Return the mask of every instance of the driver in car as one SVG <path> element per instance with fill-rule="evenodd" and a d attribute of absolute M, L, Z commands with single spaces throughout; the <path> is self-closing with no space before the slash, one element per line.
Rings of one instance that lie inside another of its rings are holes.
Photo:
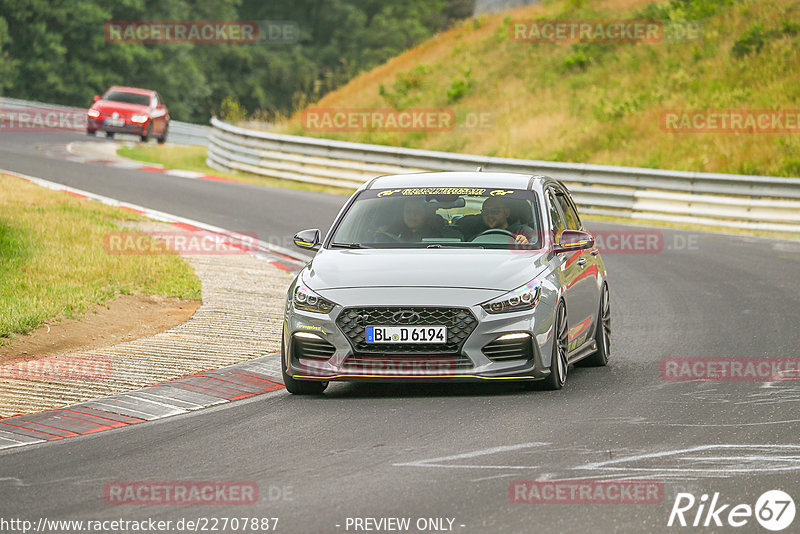
<path fill-rule="evenodd" d="M 390 235 L 395 239 L 402 242 L 418 242 L 425 238 L 445 237 L 455 235 L 446 228 L 446 223 L 442 218 L 431 211 L 424 199 L 417 197 L 413 197 L 405 200 L 403 204 L 402 220 L 393 227 L 385 225 L 378 228 L 376 235 Z"/>
<path fill-rule="evenodd" d="M 529 245 L 529 240 L 524 234 L 532 235 L 533 229 L 526 225 L 517 222 L 510 224 L 508 219 L 512 213 L 504 198 L 498 197 L 489 197 L 484 201 L 481 211 L 482 220 L 486 228 L 479 230 L 479 234 L 491 229 L 502 229 L 514 234 L 515 243 L 522 245 Z"/>

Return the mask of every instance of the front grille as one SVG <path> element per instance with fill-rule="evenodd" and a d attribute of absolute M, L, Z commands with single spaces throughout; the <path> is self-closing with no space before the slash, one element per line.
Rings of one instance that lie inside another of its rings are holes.
<path fill-rule="evenodd" d="M 331 358 L 335 351 L 335 346 L 320 338 L 310 338 L 293 336 L 292 341 L 292 355 L 298 359 L 306 359 L 327 360 Z"/>
<path fill-rule="evenodd" d="M 433 307 L 371 307 L 369 308 L 347 308 L 340 313 L 336 321 L 337 325 L 348 339 L 355 354 L 393 353 L 432 354 L 459 354 L 465 341 L 477 325 L 477 320 L 467 308 Z M 366 325 L 383 326 L 396 326 L 393 317 L 397 312 L 413 312 L 419 315 L 419 319 L 407 324 L 422 325 L 443 325 L 447 327 L 447 343 L 424 343 L 370 344 L 366 343 Z"/>
<path fill-rule="evenodd" d="M 532 358 L 531 338 L 528 336 L 524 337 L 516 338 L 506 340 L 496 339 L 482 348 L 483 352 L 491 361 L 503 361 L 523 359 L 526 360 Z"/>

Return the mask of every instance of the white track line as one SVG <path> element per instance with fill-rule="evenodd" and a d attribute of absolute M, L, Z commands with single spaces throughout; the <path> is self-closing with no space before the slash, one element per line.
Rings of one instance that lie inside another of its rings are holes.
<path fill-rule="evenodd" d="M 163 212 L 142 206 L 118 200 L 50 181 L 4 169 L 0 169 L 0 173 L 11 175 L 53 190 L 70 192 L 108 205 L 130 209 L 155 220 L 171 223 L 182 223 L 228 237 L 234 240 L 252 242 L 252 237 L 244 235 L 212 225 L 195 220 Z M 272 252 L 288 258 L 302 264 L 311 260 L 312 258 L 304 254 L 260 240 L 257 240 L 259 250 L 263 252 Z"/>

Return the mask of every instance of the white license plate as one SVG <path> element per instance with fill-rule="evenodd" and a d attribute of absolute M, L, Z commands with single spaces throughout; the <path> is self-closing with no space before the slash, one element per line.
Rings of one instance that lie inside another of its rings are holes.
<path fill-rule="evenodd" d="M 114 127 L 121 127 L 125 124 L 123 119 L 106 119 L 105 122 L 106 125 Z"/>
<path fill-rule="evenodd" d="M 438 325 L 432 325 L 428 326 L 366 326 L 366 343 L 447 343 L 447 331 L 446 326 Z"/>

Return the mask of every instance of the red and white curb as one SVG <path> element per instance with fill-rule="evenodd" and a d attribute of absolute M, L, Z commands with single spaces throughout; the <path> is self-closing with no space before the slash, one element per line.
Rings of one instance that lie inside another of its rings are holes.
<path fill-rule="evenodd" d="M 207 371 L 179 379 L 66 407 L 25 415 L 17 415 L 0 420 L 0 450 L 84 435 L 182 414 L 220 404 L 282 390 L 280 354 L 271 354 L 220 369 Z M 0 173 L 14 176 L 35 184 L 81 198 L 89 199 L 136 212 L 155 220 L 172 224 L 182 229 L 197 232 L 208 232 L 225 237 L 233 247 L 239 243 L 246 243 L 245 251 L 287 272 L 297 272 L 307 261 L 295 253 L 262 241 L 257 241 L 258 250 L 252 251 L 253 238 L 200 222 L 117 200 L 35 177 L 0 168 Z"/>
<path fill-rule="evenodd" d="M 280 356 L 273 354 L 217 370 L 213 370 L 132 391 L 43 412 L 0 419 L 0 450 L 84 435 L 169 417 L 258 395 L 276 392 L 285 387 L 274 375 L 280 376 Z"/>
<path fill-rule="evenodd" d="M 260 258 L 264 259 L 274 266 L 289 273 L 296 273 L 312 258 L 307 256 L 261 240 L 256 240 L 251 236 L 235 232 L 194 220 L 174 215 L 114 199 L 54 182 L 4 169 L 0 169 L 0 173 L 10 175 L 53 190 L 62 192 L 76 197 L 94 200 L 108 205 L 126 209 L 145 216 L 154 220 L 171 224 L 181 229 L 199 233 L 206 232 L 225 237 L 231 246 L 238 246 Z"/>

